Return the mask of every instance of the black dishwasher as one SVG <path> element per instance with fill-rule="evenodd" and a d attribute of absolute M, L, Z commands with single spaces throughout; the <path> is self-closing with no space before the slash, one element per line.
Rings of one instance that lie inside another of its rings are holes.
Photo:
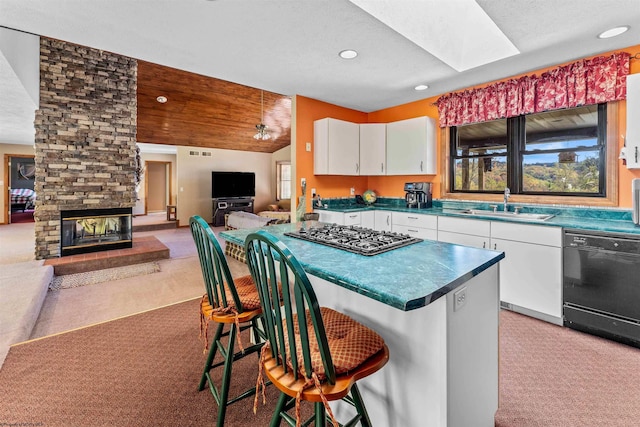
<path fill-rule="evenodd" d="M 640 237 L 620 234 L 589 232 L 584 232 L 577 230 L 566 230 L 564 234 L 563 261 L 563 310 L 564 326 L 628 344 L 640 348 Z"/>

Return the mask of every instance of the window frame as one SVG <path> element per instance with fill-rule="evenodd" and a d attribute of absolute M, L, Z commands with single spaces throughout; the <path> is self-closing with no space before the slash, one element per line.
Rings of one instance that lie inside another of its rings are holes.
<path fill-rule="evenodd" d="M 281 193 L 282 173 L 282 166 L 287 166 L 291 167 L 291 161 L 276 161 L 276 201 L 285 200 L 291 200 L 291 193 L 288 198 L 283 198 Z M 293 179 L 289 179 L 290 185 L 290 194 L 293 189 L 291 185 Z M 290 172 L 290 176 L 293 177 L 293 170 L 291 169 Z"/>
<path fill-rule="evenodd" d="M 514 181 L 514 174 L 508 169 L 509 188 L 516 190 L 515 194 L 512 193 L 511 202 L 516 203 L 552 204 L 606 206 L 618 206 L 618 177 L 619 165 L 618 160 L 619 130 L 619 101 L 606 103 L 606 116 L 599 115 L 599 120 L 606 120 L 606 126 L 601 129 L 604 134 L 604 145 L 601 160 L 605 165 L 606 180 L 604 187 L 604 195 L 586 195 L 574 192 L 568 193 L 519 193 L 518 183 Z M 452 145 L 451 127 L 441 128 L 439 136 L 441 147 L 441 182 L 443 183 L 441 197 L 448 199 L 459 200 L 484 201 L 489 202 L 502 200 L 502 191 L 486 192 L 453 190 L 454 176 L 453 163 L 454 153 Z M 513 160 L 509 159 L 507 167 L 513 166 Z M 520 126 L 521 131 L 524 132 L 524 127 Z M 507 131 L 514 132 L 514 128 Z M 516 159 L 517 163 L 522 160 Z M 512 154 L 516 150 L 511 150 Z"/>

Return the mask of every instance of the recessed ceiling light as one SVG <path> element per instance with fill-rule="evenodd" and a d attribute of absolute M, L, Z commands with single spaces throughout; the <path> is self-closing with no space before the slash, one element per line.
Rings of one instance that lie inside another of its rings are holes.
<path fill-rule="evenodd" d="M 598 38 L 602 39 L 614 37 L 624 33 L 624 32 L 628 31 L 630 27 L 628 26 L 619 26 L 621 27 L 617 27 L 609 29 L 603 32 L 598 35 Z"/>
<path fill-rule="evenodd" d="M 429 88 L 429 86 L 424 84 L 420 84 L 422 85 L 418 85 L 413 88 L 417 91 L 421 91 L 425 90 Z"/>
<path fill-rule="evenodd" d="M 348 50 L 344 50 L 339 53 L 339 56 L 344 59 L 351 59 L 355 58 L 358 54 L 355 50 L 347 49 Z"/>
<path fill-rule="evenodd" d="M 159 96 L 156 98 L 157 102 L 162 103 L 166 103 L 168 100 L 168 98 L 164 96 Z"/>

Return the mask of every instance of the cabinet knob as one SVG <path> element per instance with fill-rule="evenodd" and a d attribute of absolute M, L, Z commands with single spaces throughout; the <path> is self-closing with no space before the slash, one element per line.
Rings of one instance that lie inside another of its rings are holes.
<path fill-rule="evenodd" d="M 390 215 L 387 215 L 387 217 L 386 222 L 388 226 L 390 223 Z"/>
<path fill-rule="evenodd" d="M 420 171 L 423 171 L 423 161 L 421 161 L 420 164 Z"/>
<path fill-rule="evenodd" d="M 359 165 L 360 164 L 356 163 L 356 173 L 360 172 L 359 171 Z"/>
<path fill-rule="evenodd" d="M 385 164 L 381 163 L 381 172 L 384 172 L 384 165 Z"/>
<path fill-rule="evenodd" d="M 483 248 L 486 248 L 486 242 L 483 242 Z"/>

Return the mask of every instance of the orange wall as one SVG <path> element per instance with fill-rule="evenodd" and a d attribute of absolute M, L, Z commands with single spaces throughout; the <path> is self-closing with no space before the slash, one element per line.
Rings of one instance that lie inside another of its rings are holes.
<path fill-rule="evenodd" d="M 433 194 L 435 198 L 440 197 L 440 177 L 442 144 L 439 131 L 437 135 L 438 159 L 438 175 L 392 176 L 353 177 L 347 176 L 313 176 L 313 147 L 311 152 L 305 152 L 305 142 L 313 142 L 313 120 L 329 117 L 360 123 L 384 123 L 422 116 L 438 117 L 437 107 L 433 105 L 441 94 L 430 98 L 369 113 L 363 113 L 297 95 L 296 113 L 297 117 L 296 148 L 296 171 L 299 183 L 301 177 L 307 178 L 307 207 L 310 208 L 310 188 L 316 188 L 321 197 L 349 197 L 349 188 L 354 187 L 357 195 L 368 189 L 373 189 L 382 197 L 404 197 L 403 183 L 414 181 L 425 181 L 434 183 Z M 619 160 L 619 207 L 631 207 L 631 179 L 640 177 L 640 170 L 630 171 Z M 626 102 L 621 100 L 619 111 L 619 129 L 618 146 L 622 149 L 623 143 L 622 136 L 626 134 Z M 632 59 L 630 63 L 630 74 L 640 73 L 640 59 Z M 640 45 L 615 51 L 626 51 L 633 55 L 640 53 Z M 559 64 L 525 74 L 539 74 L 563 64 Z M 488 82 L 474 87 L 481 87 L 495 82 Z M 603 57 L 614 52 L 599 54 Z M 301 194 L 299 185 L 296 194 Z M 508 79 L 520 77 L 510 76 Z"/>

